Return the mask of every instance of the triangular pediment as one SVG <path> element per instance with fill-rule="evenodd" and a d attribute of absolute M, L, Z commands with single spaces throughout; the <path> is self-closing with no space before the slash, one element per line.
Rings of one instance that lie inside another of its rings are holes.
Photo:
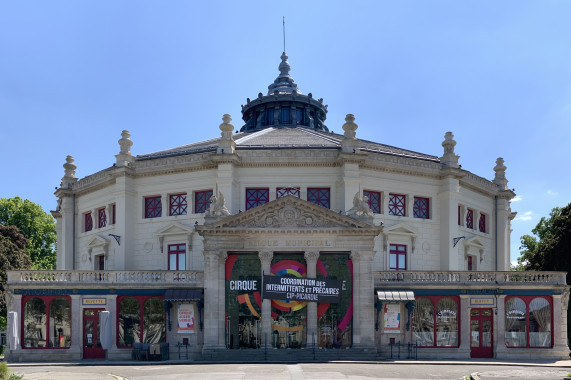
<path fill-rule="evenodd" d="M 405 223 L 399 223 L 394 225 L 387 227 L 384 228 L 383 233 L 386 235 L 396 235 L 409 236 L 413 237 L 417 235 L 417 231 L 411 227 L 406 225 Z"/>
<path fill-rule="evenodd" d="M 193 227 L 187 226 L 182 224 L 178 222 L 173 222 L 162 228 L 158 230 L 155 234 L 160 237 L 166 236 L 177 235 L 187 235 L 193 233 L 194 231 Z"/>
<path fill-rule="evenodd" d="M 110 241 L 106 238 L 99 236 L 94 236 L 89 242 L 87 246 L 88 249 L 91 249 L 100 247 L 104 247 L 108 245 Z"/>
<path fill-rule="evenodd" d="M 478 250 L 482 250 L 484 249 L 484 245 L 477 236 L 473 236 L 473 237 L 466 239 L 464 243 L 463 242 L 464 246 L 469 247 L 475 248 Z"/>
<path fill-rule="evenodd" d="M 378 227 L 314 204 L 291 195 L 278 199 L 241 213 L 229 216 L 209 225 L 196 227 L 199 232 L 210 230 L 231 229 L 247 229 L 251 228 L 258 229 L 262 228 L 267 229 L 303 229 L 328 228 L 377 229 L 379 233 L 383 227 Z"/>

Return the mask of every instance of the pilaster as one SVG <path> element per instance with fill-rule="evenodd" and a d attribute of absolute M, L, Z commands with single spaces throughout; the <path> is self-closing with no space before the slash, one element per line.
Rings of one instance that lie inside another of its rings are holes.
<path fill-rule="evenodd" d="M 374 291 L 373 266 L 373 261 L 374 251 L 361 251 L 359 254 L 358 265 L 354 266 L 354 274 L 358 272 L 359 286 L 353 288 L 354 294 L 354 313 L 355 311 L 355 290 L 357 290 L 358 306 L 358 315 L 353 317 L 359 321 L 359 342 L 354 342 L 358 347 L 365 348 L 369 348 L 374 347 L 374 338 L 375 334 L 374 327 L 375 323 L 374 306 L 375 295 Z M 357 267 L 358 271 L 355 271 L 355 267 Z"/>
<path fill-rule="evenodd" d="M 453 247 L 453 240 L 457 235 L 458 232 L 457 219 L 459 191 L 459 180 L 450 175 L 442 179 L 440 191 L 438 195 L 440 208 L 440 250 L 441 254 L 440 259 L 441 263 L 440 270 L 458 270 L 461 268 L 458 260 L 457 247 Z"/>
<path fill-rule="evenodd" d="M 224 301 L 220 299 L 219 283 L 219 279 L 221 272 L 219 267 L 220 262 L 219 253 L 215 251 L 204 251 L 204 298 L 205 302 L 204 309 L 204 350 L 222 348 L 224 347 L 224 334 L 220 338 L 220 330 L 224 333 L 224 315 L 220 313 L 220 304 Z M 222 323 L 222 329 L 219 328 Z"/>
<path fill-rule="evenodd" d="M 357 346 L 361 344 L 361 326 L 360 311 L 361 313 L 360 296 L 361 291 L 360 284 L 360 257 L 359 253 L 355 252 L 351 252 L 350 256 L 353 266 L 353 332 L 353 345 Z"/>
<path fill-rule="evenodd" d="M 313 342 L 313 337 L 315 336 L 317 340 L 317 302 L 307 302 L 307 342 Z M 307 269 L 307 278 L 316 278 L 317 273 L 316 264 L 319 257 L 319 252 L 315 251 L 305 251 L 304 256 L 306 261 Z"/>
<path fill-rule="evenodd" d="M 262 342 L 270 341 L 272 331 L 271 326 L 271 299 L 262 299 Z M 262 251 L 258 254 L 261 262 L 262 276 L 265 274 L 270 274 L 271 263 L 273 258 L 273 251 Z"/>
<path fill-rule="evenodd" d="M 505 340 L 505 318 L 506 314 L 505 305 L 505 295 L 498 295 L 497 298 L 497 313 L 494 317 L 496 327 L 494 330 L 495 334 L 494 335 L 496 344 L 494 348 L 494 357 L 497 358 L 506 357 L 507 351 Z"/>

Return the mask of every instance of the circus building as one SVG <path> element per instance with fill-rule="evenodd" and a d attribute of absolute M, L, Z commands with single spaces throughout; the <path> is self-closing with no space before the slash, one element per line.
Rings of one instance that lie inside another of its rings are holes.
<path fill-rule="evenodd" d="M 354 115 L 348 114 L 340 134 L 332 133 L 326 125 L 327 108 L 322 99 L 301 92 L 291 76 L 287 54 L 282 53 L 278 76 L 265 94 L 261 93 L 242 107 L 243 126 L 236 133 L 230 115 L 223 115 L 219 137 L 149 154 L 133 155 L 130 132 L 122 131 L 114 165 L 78 180 L 73 156 L 67 156 L 53 214 L 57 222 L 57 270 L 45 271 L 9 271 L 5 294 L 9 311 L 8 361 L 106 359 L 113 360 L 179 359 L 190 360 L 375 360 L 399 358 L 568 358 L 567 335 L 568 290 L 563 272 L 509 272 L 511 222 L 515 216 L 509 205 L 515 194 L 509 187 L 503 158 L 490 165 L 489 180 L 460 167 L 453 134 L 446 131 L 441 147 L 426 147 L 441 152 L 440 157 L 359 139 Z"/>

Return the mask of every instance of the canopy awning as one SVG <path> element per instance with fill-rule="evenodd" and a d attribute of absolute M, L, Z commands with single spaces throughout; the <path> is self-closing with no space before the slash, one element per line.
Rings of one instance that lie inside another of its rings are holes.
<path fill-rule="evenodd" d="M 180 301 L 199 301 L 202 299 L 202 295 L 203 289 L 167 289 L 164 296 L 164 301 L 169 301 L 173 302 Z"/>
<path fill-rule="evenodd" d="M 413 291 L 383 291 L 377 290 L 377 295 L 379 300 L 382 301 L 412 301 L 415 299 Z"/>

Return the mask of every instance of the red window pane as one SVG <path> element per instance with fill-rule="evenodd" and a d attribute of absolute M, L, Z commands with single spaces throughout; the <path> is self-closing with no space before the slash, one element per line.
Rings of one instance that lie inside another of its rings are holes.
<path fill-rule="evenodd" d="M 104 270 L 105 268 L 105 262 L 104 255 L 99 255 L 98 258 L 98 269 L 100 270 Z"/>
<path fill-rule="evenodd" d="M 258 188 L 256 189 L 246 189 L 246 210 L 253 208 L 266 203 L 269 201 L 269 188 Z"/>
<path fill-rule="evenodd" d="M 276 199 L 278 199 L 287 195 L 292 195 L 299 198 L 300 196 L 300 188 L 289 187 L 285 187 L 283 188 L 277 188 L 276 191 Z"/>
<path fill-rule="evenodd" d="M 113 225 L 116 224 L 116 206 L 114 203 L 112 206 L 112 223 Z"/>
<path fill-rule="evenodd" d="M 92 216 L 90 212 L 85 214 L 84 215 L 84 220 L 85 232 L 91 231 L 93 227 L 93 225 Z"/>
<path fill-rule="evenodd" d="M 406 204 L 406 197 L 405 195 L 395 194 L 389 194 L 389 202 L 388 207 L 389 211 L 389 215 L 401 216 L 405 216 Z"/>
<path fill-rule="evenodd" d="M 474 216 L 473 214 L 473 210 L 469 209 L 468 209 L 466 217 L 466 227 L 472 229 L 473 229 L 473 220 Z"/>
<path fill-rule="evenodd" d="M 485 233 L 486 231 L 486 215 L 482 214 L 480 215 L 479 226 L 479 231 Z"/>
<path fill-rule="evenodd" d="M 186 270 L 185 260 L 186 256 L 186 244 L 175 244 L 168 246 L 169 260 L 169 270 Z"/>
<path fill-rule="evenodd" d="M 370 208 L 373 212 L 374 213 L 380 214 L 381 212 L 381 196 L 380 192 L 366 190 L 363 191 L 363 196 L 366 196 L 368 199 L 368 204 Z"/>
<path fill-rule="evenodd" d="M 149 197 L 145 198 L 145 218 L 150 218 L 161 217 L 162 215 L 162 208 L 161 199 L 160 195 L 155 197 Z"/>
<path fill-rule="evenodd" d="M 406 245 L 396 244 L 391 244 L 389 248 L 390 251 L 389 256 L 389 270 L 406 270 Z"/>
<path fill-rule="evenodd" d="M 169 213 L 171 216 L 178 215 L 187 215 L 187 196 L 186 192 L 181 194 L 176 194 L 170 195 L 169 200 L 170 208 Z"/>
<path fill-rule="evenodd" d="M 468 256 L 468 271 L 472 271 L 473 269 L 473 256 Z"/>
<path fill-rule="evenodd" d="M 98 228 L 102 228 L 106 226 L 106 215 L 105 208 L 102 208 L 98 210 Z"/>
<path fill-rule="evenodd" d="M 461 225 L 462 224 L 461 221 L 462 220 L 461 215 L 461 207 L 462 206 L 458 205 L 458 225 Z"/>
<path fill-rule="evenodd" d="M 429 198 L 414 197 L 413 214 L 414 217 L 417 218 L 429 219 Z"/>
<path fill-rule="evenodd" d="M 208 208 L 211 202 L 210 199 L 213 195 L 213 191 L 211 190 L 207 190 L 205 191 L 199 191 L 195 192 L 195 213 L 205 213 Z"/>
<path fill-rule="evenodd" d="M 312 203 L 326 208 L 330 208 L 330 188 L 308 188 L 307 200 Z"/>

